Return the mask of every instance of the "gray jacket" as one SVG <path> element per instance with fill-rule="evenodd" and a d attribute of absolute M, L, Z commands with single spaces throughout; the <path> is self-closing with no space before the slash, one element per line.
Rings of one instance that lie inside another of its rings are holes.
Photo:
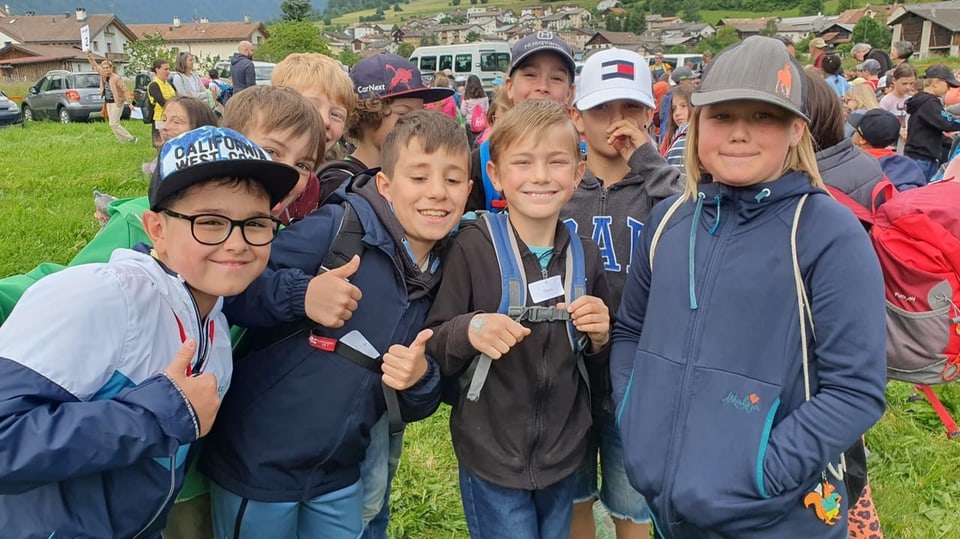
<path fill-rule="evenodd" d="M 833 146 L 822 150 L 816 153 L 817 164 L 822 178 L 825 184 L 836 188 L 848 195 L 862 205 L 869 208 L 871 204 L 871 198 L 873 187 L 884 177 L 879 161 L 872 156 L 863 152 L 852 143 L 852 139 L 848 138 Z"/>

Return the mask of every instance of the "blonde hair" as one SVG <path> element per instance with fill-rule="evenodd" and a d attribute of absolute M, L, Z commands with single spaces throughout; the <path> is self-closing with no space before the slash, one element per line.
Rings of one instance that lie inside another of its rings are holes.
<path fill-rule="evenodd" d="M 292 53 L 276 65 L 271 76 L 271 85 L 289 87 L 300 92 L 316 88 L 321 90 L 333 101 L 345 107 L 349 116 L 356 106 L 357 100 L 352 81 L 342 68 L 338 62 L 320 53 Z"/>
<path fill-rule="evenodd" d="M 569 148 L 578 161 L 580 157 L 580 137 L 568 114 L 565 106 L 556 102 L 544 100 L 528 100 L 507 110 L 497 121 L 489 138 L 490 158 L 494 163 L 498 163 L 499 156 L 512 144 L 520 140 L 543 140 L 549 130 L 555 127 L 561 127 L 569 132 L 571 144 Z"/>
<path fill-rule="evenodd" d="M 854 85 L 846 92 L 845 97 L 856 101 L 859 105 L 858 110 L 871 110 L 880 107 L 873 88 L 870 84 L 864 83 Z"/>
<path fill-rule="evenodd" d="M 698 126 L 703 107 L 697 107 L 692 111 L 686 136 L 687 140 L 684 155 L 684 165 L 687 179 L 685 184 L 684 197 L 693 201 L 696 197 L 705 171 L 698 155 L 699 131 Z M 783 167 L 783 173 L 790 171 L 796 171 L 805 172 L 809 177 L 811 185 L 817 188 L 826 189 L 819 172 L 815 154 L 813 140 L 808 124 L 803 122 L 803 133 L 799 142 L 795 147 L 789 148 Z M 788 121 L 794 121 L 800 118 L 792 115 Z"/>

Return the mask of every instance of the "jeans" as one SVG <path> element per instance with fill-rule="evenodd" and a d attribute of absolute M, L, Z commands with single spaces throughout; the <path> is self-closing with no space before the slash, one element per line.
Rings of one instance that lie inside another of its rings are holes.
<path fill-rule="evenodd" d="M 593 412 L 593 424 L 589 433 L 587 453 L 581 466 L 575 474 L 576 478 L 575 503 L 584 502 L 598 497 L 613 517 L 622 520 L 628 520 L 640 524 L 650 522 L 649 510 L 644 497 L 630 485 L 624 465 L 624 450 L 614 414 L 596 406 Z M 598 489 L 598 458 L 599 456 L 601 481 Z"/>
<path fill-rule="evenodd" d="M 573 496 L 576 483 L 576 473 L 571 475 L 554 484 L 539 490 L 526 490 L 501 487 L 473 475 L 460 466 L 459 473 L 461 496 L 470 535 L 472 539 L 552 539 L 569 537 L 572 517 Z"/>
<path fill-rule="evenodd" d="M 211 499 L 215 539 L 257 539 L 269 537 L 309 539 L 356 539 L 361 536 L 362 528 L 363 493 L 362 487 L 359 481 L 347 487 L 315 498 L 305 502 L 285 502 L 273 503 L 245 500 L 211 482 Z"/>
<path fill-rule="evenodd" d="M 389 433 L 389 417 L 385 413 L 371 429 L 369 442 L 364 460 L 361 464 L 361 479 L 364 495 L 363 520 L 364 528 L 363 539 L 387 539 L 386 533 L 390 515 L 389 501 L 392 481 L 397 471 L 402 451 L 403 439 L 403 431 L 393 435 Z"/>
<path fill-rule="evenodd" d="M 914 159 L 914 160 L 920 168 L 923 174 L 925 179 L 928 181 L 935 176 L 939 169 L 940 165 L 938 161 L 925 160 L 921 159 Z"/>

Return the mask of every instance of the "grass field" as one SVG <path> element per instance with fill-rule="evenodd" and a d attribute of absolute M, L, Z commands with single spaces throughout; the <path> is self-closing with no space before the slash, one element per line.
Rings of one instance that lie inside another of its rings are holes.
<path fill-rule="evenodd" d="M 140 170 L 141 163 L 153 157 L 147 126 L 135 120 L 124 123 L 142 142 L 138 145 L 117 144 L 104 122 L 63 125 L 50 122 L 32 123 L 23 128 L 0 129 L 0 215 L 4 216 L 0 228 L 0 276 L 23 272 L 43 261 L 67 262 L 99 229 L 93 219 L 92 190 L 96 188 L 120 196 L 145 195 L 147 184 Z M 881 518 L 887 538 L 954 539 L 960 536 L 960 439 L 950 442 L 930 406 L 924 401 L 911 401 L 911 386 L 893 382 L 888 389 L 888 413 L 868 435 L 870 473 Z M 457 488 L 457 469 L 449 439 L 446 409 L 408 428 L 405 439 L 405 453 L 393 491 L 392 536 L 400 538 L 458 538 L 467 536 Z M 937 389 L 953 415 L 960 419 L 960 384 Z"/>

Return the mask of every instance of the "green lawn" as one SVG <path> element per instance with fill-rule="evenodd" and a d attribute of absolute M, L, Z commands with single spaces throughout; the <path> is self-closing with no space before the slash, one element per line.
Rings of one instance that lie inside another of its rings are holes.
<path fill-rule="evenodd" d="M 62 125 L 51 122 L 30 123 L 26 128 L 0 129 L 0 210 L 3 220 L 0 229 L 0 276 L 27 271 L 42 261 L 65 262 L 96 233 L 91 192 L 96 188 L 122 197 L 145 194 L 147 183 L 140 170 L 141 163 L 153 157 L 147 126 L 135 120 L 124 123 L 142 142 L 138 145 L 116 144 L 104 121 L 90 123 Z M 929 405 L 923 400 L 911 402 L 911 386 L 894 382 L 888 389 L 889 412 L 868 435 L 871 475 L 880 514 L 888 538 L 954 539 L 960 536 L 960 440 L 950 441 Z M 450 538 L 467 536 L 457 488 L 457 470 L 447 430 L 447 414 L 445 409 L 427 420 L 410 426 L 406 433 L 404 459 L 394 486 L 392 532 L 398 538 Z M 960 420 L 960 385 L 937 388 L 953 415 Z"/>

